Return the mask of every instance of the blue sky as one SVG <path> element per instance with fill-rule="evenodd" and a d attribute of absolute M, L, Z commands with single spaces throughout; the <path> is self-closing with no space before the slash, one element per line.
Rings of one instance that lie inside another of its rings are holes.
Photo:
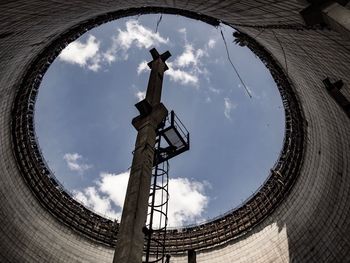
<path fill-rule="evenodd" d="M 169 110 L 174 110 L 191 133 L 191 150 L 171 160 L 170 165 L 170 225 L 175 226 L 191 224 L 212 218 L 237 206 L 255 191 L 266 178 L 278 157 L 284 137 L 284 115 L 282 103 L 275 84 L 267 69 L 249 50 L 233 44 L 232 28 L 225 26 L 216 28 L 201 22 L 173 15 L 164 15 L 156 34 L 155 29 L 159 15 L 144 15 L 137 17 L 130 17 L 105 24 L 88 32 L 67 47 L 50 67 L 42 82 L 36 106 L 35 125 L 40 147 L 49 166 L 59 180 L 74 197 L 93 210 L 111 217 L 120 217 L 136 135 L 130 120 L 139 114 L 134 106 L 142 97 L 147 86 L 149 73 L 144 63 L 151 60 L 150 49 L 156 47 L 159 52 L 170 51 L 173 56 L 168 60 L 169 70 L 165 73 L 162 100 Z M 253 96 L 248 97 L 228 61 L 220 30 L 224 33 L 232 59 Z"/>

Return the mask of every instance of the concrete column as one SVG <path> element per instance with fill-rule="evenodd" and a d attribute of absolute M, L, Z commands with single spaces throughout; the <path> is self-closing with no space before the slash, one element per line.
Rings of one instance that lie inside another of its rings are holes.
<path fill-rule="evenodd" d="M 322 9 L 322 15 L 324 20 L 328 26 L 342 34 L 344 37 L 350 40 L 350 10 L 343 6 L 335 2 L 334 2 Z"/>
<path fill-rule="evenodd" d="M 155 107 L 150 115 L 140 118 L 133 123 L 138 132 L 135 150 L 127 189 L 127 193 L 122 214 L 122 218 L 118 234 L 118 238 L 113 263 L 141 263 L 144 241 L 144 235 L 142 231 L 146 221 L 150 188 L 154 154 L 154 148 L 156 136 L 156 129 L 158 125 L 168 113 L 163 104 L 159 104 L 159 106 Z"/>
<path fill-rule="evenodd" d="M 135 105 L 140 112 L 140 115 L 134 118 L 132 123 L 138 132 L 130 174 L 122 215 L 121 221 L 117 238 L 117 243 L 114 256 L 113 263 L 141 263 L 144 243 L 144 234 L 142 230 L 146 222 L 151 181 L 156 137 L 156 132 L 160 123 L 167 116 L 168 112 L 164 105 L 160 102 L 161 98 L 162 82 L 164 73 L 168 68 L 164 61 L 171 55 L 168 51 L 160 56 L 154 48 L 151 52 L 153 60 L 148 64 L 151 69 L 151 72 L 147 89 L 146 98 Z"/>
<path fill-rule="evenodd" d="M 192 249 L 190 250 L 188 250 L 188 263 L 197 263 L 196 258 L 196 251 Z"/>

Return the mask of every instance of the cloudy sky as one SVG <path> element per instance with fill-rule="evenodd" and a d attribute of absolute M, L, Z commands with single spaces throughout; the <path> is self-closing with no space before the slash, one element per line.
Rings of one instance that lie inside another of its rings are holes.
<path fill-rule="evenodd" d="M 225 26 L 216 28 L 201 22 L 177 16 L 164 15 L 156 33 L 156 25 L 160 15 L 145 15 L 137 17 L 130 17 L 105 24 L 88 32 L 65 48 L 49 69 L 42 82 L 36 107 L 35 124 L 40 146 L 51 169 L 72 196 L 94 211 L 112 218 L 120 218 L 127 184 L 136 134 L 130 120 L 139 114 L 133 105 L 144 97 L 149 75 L 147 64 L 151 59 L 149 49 L 156 47 L 159 52 L 170 51 L 172 56 L 168 61 L 169 70 L 165 73 L 162 100 L 169 110 L 174 110 L 191 133 L 191 150 L 171 160 L 169 189 L 170 193 L 169 222 L 172 227 L 201 222 L 219 215 L 239 205 L 262 184 L 277 159 L 282 146 L 284 131 L 284 115 L 281 100 L 274 82 L 263 64 L 248 49 L 234 45 L 232 35 L 233 29 Z M 224 34 L 232 60 L 252 94 L 250 99 L 228 61 L 220 29 Z"/>

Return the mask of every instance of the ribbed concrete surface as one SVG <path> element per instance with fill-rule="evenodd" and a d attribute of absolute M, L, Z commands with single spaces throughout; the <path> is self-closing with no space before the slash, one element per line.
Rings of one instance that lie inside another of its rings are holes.
<path fill-rule="evenodd" d="M 350 42 L 343 39 L 338 33 L 331 31 L 280 29 L 265 28 L 257 40 L 270 51 L 284 68 L 291 80 L 301 103 L 307 123 L 307 146 L 302 171 L 292 191 L 280 207 L 266 220 L 247 235 L 234 242 L 215 249 L 198 252 L 197 259 L 198 263 L 230 262 L 350 262 L 350 120 L 329 95 L 323 86 L 322 79 L 329 77 L 333 80 L 341 79 L 346 83 L 341 92 L 350 100 Z M 0 262 L 112 262 L 113 251 L 94 243 L 78 235 L 57 221 L 39 205 L 28 189 L 18 171 L 11 147 L 11 109 L 16 89 L 31 61 L 50 41 L 79 23 L 104 13 L 132 7 L 151 6 L 168 6 L 198 12 L 218 18 L 237 27 L 252 36 L 256 36 L 261 30 L 250 26 L 290 25 L 303 24 L 298 13 L 303 7 L 298 1 L 247 0 L 243 1 L 188 1 L 184 0 L 152 1 L 76 1 L 23 1 L 8 3 L 0 3 L 1 16 L 0 23 L 0 190 Z M 184 257 L 173 257 L 171 262 L 187 262 Z"/>

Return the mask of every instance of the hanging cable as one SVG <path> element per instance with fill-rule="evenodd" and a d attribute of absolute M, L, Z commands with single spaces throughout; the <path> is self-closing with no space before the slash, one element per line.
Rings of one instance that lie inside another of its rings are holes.
<path fill-rule="evenodd" d="M 231 65 L 238 77 L 240 81 L 245 89 L 246 92 L 251 99 L 252 97 L 252 96 L 249 90 L 245 84 L 238 71 L 234 65 L 230 57 L 230 56 L 227 44 L 223 33 L 221 29 L 220 28 L 221 35 L 224 42 L 224 44 L 225 46 L 228 59 Z"/>
<path fill-rule="evenodd" d="M 159 32 L 158 31 L 158 28 L 160 23 L 162 20 L 162 14 L 161 14 L 157 22 L 156 27 L 155 33 Z"/>
<path fill-rule="evenodd" d="M 274 30 L 271 30 L 273 34 L 280 46 L 282 50 L 284 58 L 286 70 L 286 74 L 288 78 L 289 77 L 288 72 L 288 66 L 287 62 L 286 55 L 285 51 L 281 42 L 275 33 Z"/>

